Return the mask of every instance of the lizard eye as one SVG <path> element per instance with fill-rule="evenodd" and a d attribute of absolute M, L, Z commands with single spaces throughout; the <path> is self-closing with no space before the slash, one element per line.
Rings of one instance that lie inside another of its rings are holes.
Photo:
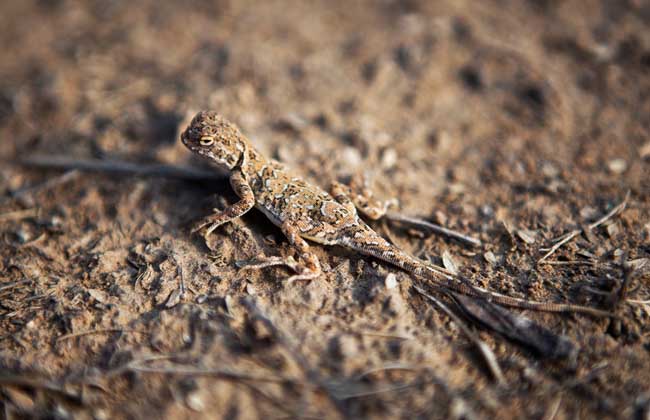
<path fill-rule="evenodd" d="M 214 138 L 209 136 L 202 136 L 199 141 L 200 145 L 205 146 L 209 146 L 213 144 L 214 142 Z"/>

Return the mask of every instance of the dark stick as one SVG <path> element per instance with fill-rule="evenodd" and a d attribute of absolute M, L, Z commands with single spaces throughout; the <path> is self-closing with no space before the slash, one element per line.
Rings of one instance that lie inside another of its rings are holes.
<path fill-rule="evenodd" d="M 175 166 L 163 164 L 148 164 L 111 160 L 87 159 L 73 159 L 62 156 L 49 156 L 38 155 L 27 158 L 19 159 L 17 163 L 22 165 L 39 168 L 61 169 L 68 170 L 75 169 L 85 171 L 107 172 L 118 174 L 128 174 L 133 175 L 176 178 L 188 180 L 224 180 L 225 176 L 215 171 L 210 171 L 181 166 Z"/>

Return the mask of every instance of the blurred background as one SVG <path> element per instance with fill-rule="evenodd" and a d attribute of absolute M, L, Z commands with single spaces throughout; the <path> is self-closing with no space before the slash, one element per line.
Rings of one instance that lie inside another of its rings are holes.
<path fill-rule="evenodd" d="M 442 314 L 408 301 L 405 287 L 401 298 L 381 287 L 386 270 L 355 261 L 321 285 L 290 291 L 270 279 L 254 281 L 237 276 L 233 262 L 260 250 L 272 255 L 277 245 L 264 242 L 268 235 L 284 240 L 258 215 L 218 237 L 224 252 L 206 263 L 206 249 L 190 239 L 184 224 L 212 209 L 214 195 L 235 200 L 227 185 L 84 175 L 35 192 L 29 201 L 15 201 L 12 196 L 62 174 L 24 169 L 15 161 L 35 155 L 200 166 L 178 141 L 179 134 L 197 110 L 214 109 L 238 124 L 258 149 L 325 187 L 330 180 L 365 174 L 380 198 L 399 198 L 401 210 L 481 238 L 487 244 L 478 252 L 441 238 L 397 236 L 410 252 L 437 255 L 449 248 L 461 265 L 488 275 L 485 285 L 505 293 L 531 293 L 534 298 L 560 300 L 577 279 L 605 278 L 580 266 L 535 268 L 540 248 L 556 236 L 599 217 L 631 192 L 627 212 L 594 240 L 563 251 L 560 258 L 614 258 L 614 250 L 625 250 L 631 259 L 648 257 L 650 244 L 650 2 L 636 0 L 340 1 L 142 1 L 4 0 L 0 6 L 0 194 L 0 212 L 13 215 L 0 220 L 4 244 L 2 267 L 9 281 L 31 280 L 30 286 L 3 300 L 4 334 L 0 338 L 3 367 L 44 371 L 58 379 L 89 368 L 110 369 L 140 354 L 195 348 L 181 337 L 216 334 L 220 338 L 202 344 L 211 361 L 237 366 L 243 353 L 251 358 L 267 331 L 254 322 L 245 328 L 230 318 L 193 310 L 198 298 L 255 295 L 304 343 L 305 356 L 326 380 L 349 378 L 388 362 L 437 366 L 437 374 L 418 370 L 410 396 L 392 392 L 365 398 L 349 397 L 308 399 L 296 388 L 276 386 L 265 391 L 278 394 L 261 402 L 251 388 L 186 378 L 145 382 L 135 373 L 89 411 L 97 416 L 158 414 L 177 418 L 193 413 L 247 418 L 280 412 L 283 405 L 314 416 L 461 416 L 476 412 L 483 416 L 560 417 L 630 414 L 644 408 L 640 390 L 650 391 L 648 375 L 638 378 L 640 365 L 648 369 L 648 309 L 636 306 L 623 324 L 543 318 L 556 330 L 566 332 L 585 349 L 574 373 L 523 373 L 531 355 L 486 336 L 506 365 L 513 388 L 503 393 L 490 390 L 491 381 L 469 356 L 458 357 L 458 333 Z M 608 355 L 614 354 L 603 380 L 563 398 L 558 393 L 565 380 L 577 380 Z M 74 332 L 113 328 L 146 329 L 158 337 L 102 335 L 59 343 L 56 337 Z M 349 260 L 349 255 L 318 250 L 320 259 L 332 270 Z M 281 358 L 262 358 L 253 363 L 275 373 L 291 370 Z M 177 298 L 169 287 L 177 282 L 177 262 L 192 290 Z M 370 339 L 359 332 L 387 327 L 395 337 Z M 402 376 L 364 378 L 365 384 L 402 382 Z M 504 272 L 522 281 L 513 284 L 496 272 Z M 202 328 L 185 330 L 198 319 Z"/>

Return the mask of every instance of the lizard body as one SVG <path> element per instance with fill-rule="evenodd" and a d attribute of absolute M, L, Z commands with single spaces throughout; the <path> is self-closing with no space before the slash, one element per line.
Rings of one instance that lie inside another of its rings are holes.
<path fill-rule="evenodd" d="M 289 280 L 305 280 L 317 278 L 321 273 L 320 261 L 310 250 L 307 240 L 324 245 L 338 245 L 387 262 L 418 277 L 432 282 L 436 287 L 482 298 L 498 304 L 520 308 L 556 312 L 580 312 L 598 316 L 611 314 L 604 311 L 579 305 L 528 301 L 500 294 L 471 285 L 467 279 L 450 273 L 441 267 L 416 259 L 387 241 L 368 226 L 359 216 L 357 208 L 371 218 L 381 217 L 382 211 L 369 208 L 363 197 L 355 197 L 348 187 L 338 183 L 334 183 L 330 194 L 294 175 L 279 162 L 266 158 L 256 150 L 236 126 L 213 111 L 202 111 L 195 116 L 189 126 L 181 135 L 181 140 L 191 151 L 207 158 L 229 172 L 231 185 L 241 200 L 223 211 L 208 216 L 195 227 L 194 231 L 202 230 L 206 238 L 219 226 L 241 216 L 254 207 L 263 212 L 271 222 L 280 228 L 290 243 L 298 250 L 300 262 L 282 260 L 278 257 L 273 257 L 255 266 L 262 267 L 277 265 L 287 265 L 296 272 Z"/>

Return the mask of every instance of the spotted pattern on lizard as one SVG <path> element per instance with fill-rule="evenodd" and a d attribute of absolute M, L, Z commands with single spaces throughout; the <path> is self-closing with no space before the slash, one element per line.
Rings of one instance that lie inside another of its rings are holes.
<path fill-rule="evenodd" d="M 359 216 L 357 209 L 370 218 L 377 219 L 385 213 L 385 208 L 378 210 L 368 205 L 368 194 L 356 195 L 347 186 L 335 182 L 332 186 L 331 194 L 293 174 L 279 162 L 266 158 L 252 146 L 250 142 L 235 125 L 213 111 L 202 111 L 196 115 L 181 136 L 182 143 L 191 151 L 208 159 L 230 173 L 230 182 L 240 201 L 221 212 L 210 215 L 197 224 L 193 231 L 202 231 L 206 238 L 219 226 L 243 215 L 254 207 L 263 212 L 269 220 L 280 228 L 290 243 L 299 253 L 299 261 L 285 260 L 278 257 L 269 258 L 253 266 L 260 267 L 283 265 L 290 267 L 295 273 L 288 280 L 308 280 L 318 278 L 322 272 L 318 258 L 311 251 L 308 241 L 324 245 L 338 245 L 387 262 L 419 278 L 432 282 L 436 287 L 477 297 L 502 305 L 528 309 L 556 312 L 580 312 L 598 316 L 611 314 L 594 308 L 570 304 L 529 301 L 504 295 L 471 285 L 468 279 L 458 275 L 453 275 L 443 268 L 413 257 L 387 241 L 367 225 Z"/>

